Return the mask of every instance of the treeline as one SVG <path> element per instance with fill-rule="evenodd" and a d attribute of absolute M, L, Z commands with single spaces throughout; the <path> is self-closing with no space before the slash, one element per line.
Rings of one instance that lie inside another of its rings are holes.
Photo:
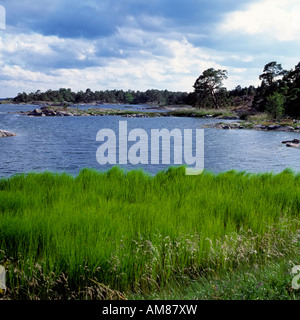
<path fill-rule="evenodd" d="M 291 70 L 284 70 L 281 65 L 275 61 L 265 64 L 263 72 L 258 78 L 262 81 L 260 86 L 257 87 L 251 86 L 243 88 L 239 86 L 232 90 L 228 91 L 223 85 L 223 80 L 227 78 L 227 70 L 216 70 L 212 68 L 205 70 L 196 81 L 194 85 L 194 92 L 173 92 L 166 90 L 148 90 L 144 92 L 128 90 L 129 91 L 119 90 L 91 91 L 91 88 L 84 91 L 74 92 L 70 89 L 49 90 L 43 93 L 39 90 L 34 93 L 20 93 L 12 100 L 17 103 L 29 103 L 38 101 L 60 103 L 100 103 L 141 104 L 172 105 L 190 105 L 200 108 L 221 108 L 233 106 L 241 106 L 250 107 L 258 111 L 269 113 L 275 120 L 285 116 L 300 117 L 300 62 Z"/>
<path fill-rule="evenodd" d="M 234 90 L 228 91 L 223 86 L 223 80 L 227 79 L 227 70 L 216 70 L 212 68 L 207 69 L 199 76 L 194 85 L 194 95 L 195 101 L 193 105 L 199 108 L 215 108 L 235 106 L 244 106 L 253 108 L 260 112 L 267 112 L 273 119 L 279 119 L 285 116 L 300 117 L 300 62 L 296 65 L 294 69 L 288 70 L 284 70 L 281 65 L 275 61 L 273 61 L 265 65 L 263 72 L 259 77 L 261 81 L 261 85 L 256 88 L 252 86 L 246 88 L 236 87 Z"/>
<path fill-rule="evenodd" d="M 70 89 L 62 88 L 58 90 L 49 90 L 43 93 L 39 90 L 34 93 L 19 93 L 13 100 L 14 102 L 21 103 L 27 103 L 41 101 L 47 102 L 64 103 L 110 103 L 133 104 L 144 104 L 151 103 L 159 105 L 186 104 L 193 101 L 190 101 L 190 94 L 183 92 L 171 92 L 167 90 L 148 90 L 144 92 L 128 90 L 128 91 L 119 90 L 91 91 L 91 89 L 87 89 L 84 91 L 74 92 Z"/>
<path fill-rule="evenodd" d="M 278 119 L 284 116 L 300 117 L 300 62 L 296 65 L 294 69 L 289 70 L 284 70 L 281 65 L 274 61 L 265 65 L 263 72 L 259 77 L 262 81 L 260 86 L 258 87 L 253 104 L 253 106 L 259 111 L 267 111 L 273 118 Z"/>
<path fill-rule="evenodd" d="M 91 91 L 91 89 L 87 89 L 83 91 L 74 92 L 70 89 L 62 88 L 58 90 L 50 90 L 43 92 L 39 90 L 28 94 L 26 92 L 20 93 L 12 100 L 16 103 L 46 102 L 63 103 L 70 103 L 74 104 L 79 103 L 101 103 L 140 104 L 174 105 L 191 105 L 196 106 L 197 102 L 197 94 L 194 92 L 189 93 L 185 92 L 173 92 L 166 90 L 158 90 L 152 89 L 144 92 L 128 90 L 129 91 L 119 90 Z M 256 89 L 252 86 L 244 88 L 238 87 L 228 92 L 224 87 L 222 93 L 222 97 L 223 105 L 226 101 L 226 104 L 233 105 L 245 103 L 246 97 L 250 95 L 254 95 Z M 206 107 L 212 107 L 207 99 L 206 103 Z"/>

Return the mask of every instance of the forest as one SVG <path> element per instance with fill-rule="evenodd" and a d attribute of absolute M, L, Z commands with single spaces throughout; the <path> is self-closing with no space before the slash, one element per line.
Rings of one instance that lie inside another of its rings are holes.
<path fill-rule="evenodd" d="M 167 105 L 191 105 L 197 108 L 228 108 L 232 107 L 243 106 L 254 109 L 258 112 L 266 112 L 275 119 L 279 119 L 284 116 L 300 117 L 300 62 L 296 65 L 294 69 L 286 70 L 276 61 L 272 61 L 265 65 L 262 73 L 259 77 L 261 84 L 257 87 L 251 86 L 243 88 L 239 86 L 232 90 L 228 90 L 223 85 L 223 81 L 227 79 L 227 70 L 217 70 L 210 68 L 204 71 L 196 80 L 194 84 L 194 91 L 189 93 L 185 92 L 174 92 L 166 90 L 149 89 L 144 92 L 129 90 L 111 90 L 93 91 L 89 88 L 84 91 L 73 92 L 70 88 L 61 88 L 57 90 L 48 89 L 45 93 L 40 90 L 27 94 L 26 92 L 20 93 L 13 99 L 13 103 L 51 102 L 55 103 L 70 104 L 98 103 L 101 104 L 144 104 Z"/>

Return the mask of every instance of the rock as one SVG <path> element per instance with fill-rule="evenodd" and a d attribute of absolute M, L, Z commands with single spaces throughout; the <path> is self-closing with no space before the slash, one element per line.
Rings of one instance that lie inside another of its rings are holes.
<path fill-rule="evenodd" d="M 290 143 L 299 144 L 300 142 L 300 140 L 298 139 L 294 139 L 292 140 L 286 141 L 282 141 L 283 144 Z"/>
<path fill-rule="evenodd" d="M 222 127 L 221 125 L 222 129 L 229 129 L 231 128 L 227 125 L 222 125 Z"/>
<path fill-rule="evenodd" d="M 282 143 L 286 144 L 287 147 L 291 147 L 298 148 L 300 147 L 300 140 L 298 139 L 294 139 L 290 141 L 282 141 Z"/>
<path fill-rule="evenodd" d="M 231 120 L 237 120 L 240 118 L 237 116 L 221 116 L 222 119 Z"/>
<path fill-rule="evenodd" d="M 43 115 L 43 111 L 40 109 L 36 109 L 27 114 L 30 116 L 42 116 Z"/>
<path fill-rule="evenodd" d="M 7 132 L 9 131 L 0 130 L 0 137 L 9 137 L 16 136 L 16 134 L 15 133 Z"/>
<path fill-rule="evenodd" d="M 211 126 L 214 128 L 219 129 L 223 129 L 223 126 L 221 124 L 217 123 L 217 124 Z"/>
<path fill-rule="evenodd" d="M 269 125 L 268 127 L 267 125 L 267 130 L 273 130 L 277 129 L 278 126 L 276 125 Z"/>
<path fill-rule="evenodd" d="M 290 131 L 287 127 L 281 127 L 276 130 L 286 132 Z"/>
<path fill-rule="evenodd" d="M 56 114 L 57 113 L 53 110 L 48 109 L 47 107 L 42 107 L 44 108 L 41 108 L 43 112 L 46 116 L 55 116 Z"/>
<path fill-rule="evenodd" d="M 287 126 L 286 128 L 290 131 L 294 131 L 295 129 L 291 126 Z"/>
<path fill-rule="evenodd" d="M 289 147 L 299 148 L 300 146 L 300 144 L 291 143 L 287 143 L 286 146 Z"/>

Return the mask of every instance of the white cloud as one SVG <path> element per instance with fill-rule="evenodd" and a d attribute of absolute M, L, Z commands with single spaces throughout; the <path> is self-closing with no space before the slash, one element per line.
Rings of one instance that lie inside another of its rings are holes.
<path fill-rule="evenodd" d="M 126 59 L 115 57 L 107 57 L 103 59 L 95 56 L 94 44 L 85 39 L 78 41 L 38 35 L 13 35 L 0 40 L 0 55 L 2 54 L 3 60 L 0 64 L 1 72 L 0 88 L 15 86 L 15 95 L 19 92 L 54 89 L 62 87 L 72 88 L 72 90 L 84 90 L 89 87 L 93 90 L 118 89 L 146 90 L 150 88 L 165 89 L 177 91 L 191 91 L 195 80 L 204 70 L 211 67 L 225 68 L 220 64 L 224 58 L 211 50 L 205 50 L 194 46 L 184 38 L 180 40 L 172 40 L 161 37 L 156 38 L 154 34 L 136 30 L 120 30 L 116 36 L 119 42 L 123 36 L 134 48 L 129 46 L 124 49 L 128 54 Z M 51 62 L 58 53 L 67 59 L 69 54 L 79 60 L 83 60 L 90 56 L 104 63 L 96 63 L 94 67 L 76 68 L 51 68 Z M 49 60 L 49 67 L 40 69 L 31 68 L 30 61 L 33 53 L 38 54 L 36 59 Z M 23 57 L 29 60 L 24 64 L 18 63 L 20 50 Z M 7 46 L 10 42 L 15 42 L 11 47 Z M 15 61 L 15 63 L 7 62 L 8 60 Z M 147 43 L 146 47 L 141 45 Z"/>
<path fill-rule="evenodd" d="M 230 89 L 240 84 L 244 86 L 253 84 L 253 80 L 259 77 L 245 68 L 245 64 L 253 61 L 254 56 L 222 51 L 218 51 L 194 45 L 181 35 L 176 33 L 167 35 L 130 27 L 119 27 L 115 35 L 107 38 L 90 41 L 86 39 L 64 39 L 53 36 L 45 36 L 38 34 L 6 34 L 5 37 L 0 37 L 0 96 L 7 97 L 8 93 L 13 96 L 20 92 L 30 92 L 39 90 L 57 89 L 63 87 L 77 91 L 89 88 L 93 90 L 118 89 L 146 90 L 152 88 L 191 92 L 195 81 L 204 70 L 212 67 L 218 69 L 227 69 L 229 78 L 225 85 Z M 235 67 L 227 67 L 225 63 L 234 61 Z M 243 67 L 239 66 L 240 62 Z"/>
<path fill-rule="evenodd" d="M 268 37 L 281 41 L 295 41 L 300 40 L 300 26 L 299 22 L 300 10 L 300 4 L 299 0 L 263 0 L 249 5 L 247 9 L 243 11 L 237 11 L 230 13 L 226 16 L 225 21 L 220 25 L 219 30 L 226 33 L 231 32 L 240 32 L 252 35 L 260 35 L 264 34 Z"/>
<path fill-rule="evenodd" d="M 43 36 L 39 34 L 33 33 L 35 34 L 11 34 L 1 37 L 0 38 L 0 52 L 10 53 L 14 53 L 22 51 L 29 51 L 32 53 L 38 53 L 42 55 L 48 55 L 54 52 L 53 51 L 50 46 L 54 44 L 56 45 L 63 42 L 64 40 L 54 36 Z"/>

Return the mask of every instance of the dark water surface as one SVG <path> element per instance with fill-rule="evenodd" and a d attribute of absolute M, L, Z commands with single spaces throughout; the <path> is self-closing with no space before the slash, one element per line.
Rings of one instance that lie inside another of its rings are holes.
<path fill-rule="evenodd" d="M 37 107 L 31 106 L 0 105 L 0 129 L 15 132 L 17 137 L 0 139 L 0 177 L 9 176 L 19 173 L 37 171 L 67 172 L 75 175 L 83 168 L 93 168 L 99 170 L 106 170 L 112 166 L 99 166 L 96 157 L 96 152 L 101 143 L 96 141 L 97 132 L 101 129 L 106 128 L 113 129 L 118 134 L 119 121 L 128 121 L 128 131 L 137 128 L 143 128 L 150 135 L 150 130 L 164 128 L 171 130 L 175 128 L 184 129 L 201 129 L 203 125 L 221 121 L 216 119 L 203 119 L 186 117 L 128 118 L 116 116 L 99 117 L 95 116 L 83 117 L 30 117 L 12 113 L 18 111 L 28 111 Z M 288 148 L 280 142 L 300 137 L 298 133 L 246 130 L 229 130 L 205 129 L 205 169 L 217 172 L 233 169 L 251 172 L 280 172 L 286 168 L 290 168 L 300 173 L 300 149 Z M 149 173 L 153 174 L 168 167 L 168 165 L 132 165 L 120 166 L 126 169 L 142 168 Z M 109 106 L 113 108 L 126 108 L 130 110 L 127 106 Z"/>

